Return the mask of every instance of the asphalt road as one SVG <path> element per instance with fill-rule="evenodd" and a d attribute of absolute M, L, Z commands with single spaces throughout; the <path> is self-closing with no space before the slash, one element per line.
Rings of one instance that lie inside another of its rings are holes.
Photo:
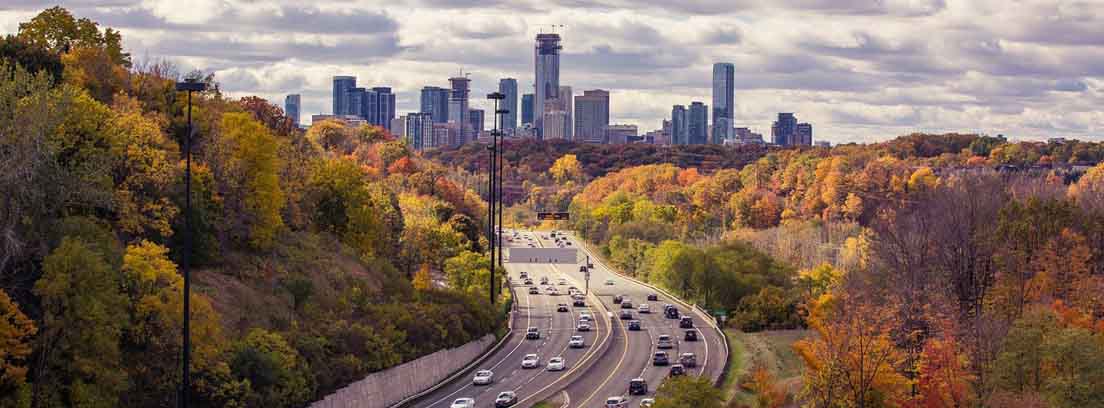
<path fill-rule="evenodd" d="M 516 294 L 517 311 L 513 317 L 514 334 L 509 341 L 475 368 L 411 405 L 417 407 L 448 408 L 456 398 L 475 398 L 477 407 L 491 407 L 499 391 L 513 390 L 519 395 L 519 407 L 528 407 L 554 394 L 567 396 L 569 408 L 603 407 L 607 396 L 627 396 L 631 407 L 637 407 L 641 399 L 653 396 L 656 388 L 669 374 L 669 366 L 653 366 L 652 359 L 658 335 L 670 335 L 675 346 L 667 351 L 674 364 L 681 353 L 694 353 L 699 366 L 687 370 L 690 374 L 707 376 L 714 381 L 721 374 L 726 357 L 723 339 L 701 314 L 646 286 L 611 271 L 572 236 L 568 241 L 593 263 L 586 308 L 571 307 L 571 298 L 566 295 L 568 286 L 585 289 L 585 277 L 577 264 L 507 263 L 506 267 Z M 678 320 L 664 318 L 663 304 L 675 304 L 683 316 L 691 312 L 699 340 L 692 342 L 684 341 L 684 329 L 679 329 Z M 553 247 L 557 245 L 547 232 L 519 232 L 519 237 L 506 245 Z M 633 304 L 632 317 L 641 321 L 642 331 L 627 331 L 628 320 L 619 319 L 620 306 L 612 301 L 615 295 L 626 295 Z M 589 310 L 597 323 L 594 330 L 580 333 L 574 330 L 582 309 Z M 628 396 L 628 384 L 632 378 L 644 378 L 650 390 L 646 396 Z M 488 369 L 494 372 L 494 383 L 486 386 L 471 385 L 474 371 Z M 565 357 L 567 364 L 565 371 L 549 372 L 544 368 L 548 360 L 555 356 Z M 541 357 L 541 369 L 524 369 L 520 367 L 523 356 L 532 353 Z M 539 295 L 530 295 L 519 274 L 526 271 L 541 290 Z M 584 335 L 587 346 L 581 349 L 567 348 L 571 335 Z M 559 296 L 548 295 L 539 279 L 545 275 L 560 292 Z M 525 340 L 526 327 L 539 327 L 541 332 L 541 340 Z M 638 313 L 640 303 L 649 303 L 652 313 Z M 570 312 L 556 312 L 557 303 L 567 303 Z M 584 371 L 579 364 L 592 359 L 597 360 Z M 657 294 L 659 301 L 646 301 L 648 294 Z M 604 353 L 597 353 L 603 342 L 610 342 Z M 560 278 L 566 278 L 568 285 L 555 285 Z"/>

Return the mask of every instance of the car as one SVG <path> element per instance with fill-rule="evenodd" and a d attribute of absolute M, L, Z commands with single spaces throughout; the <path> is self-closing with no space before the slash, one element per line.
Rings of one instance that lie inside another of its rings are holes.
<path fill-rule="evenodd" d="M 564 243 L 565 246 L 570 246 L 572 245 L 570 241 L 565 240 Z"/>
<path fill-rule="evenodd" d="M 499 393 L 495 401 L 495 408 L 504 408 L 514 406 L 517 402 L 517 394 L 513 391 L 504 391 Z"/>
<path fill-rule="evenodd" d="M 627 408 L 628 401 L 626 397 L 620 396 L 614 396 L 612 397 L 608 397 L 605 403 L 605 408 Z"/>
<path fill-rule="evenodd" d="M 577 335 L 573 335 L 569 341 L 569 348 L 582 348 L 586 345 L 583 336 Z"/>
<path fill-rule="evenodd" d="M 645 398 L 640 400 L 640 407 L 643 408 L 650 408 L 654 406 L 655 402 L 654 398 Z"/>
<path fill-rule="evenodd" d="M 528 369 L 537 368 L 540 363 L 540 357 L 536 354 L 528 354 L 523 357 L 521 368 Z"/>
<path fill-rule="evenodd" d="M 678 376 L 685 375 L 686 373 L 684 367 L 680 364 L 675 364 L 671 366 L 669 374 L 671 376 Z"/>
<path fill-rule="evenodd" d="M 547 290 L 548 295 L 553 296 L 558 296 L 559 294 L 557 290 L 554 286 L 549 286 L 548 285 Z"/>
<path fill-rule="evenodd" d="M 696 354 L 689 352 L 685 353 L 682 353 L 679 358 L 679 363 L 686 367 L 691 368 L 696 367 Z"/>
<path fill-rule="evenodd" d="M 570 310 L 569 309 L 568 305 L 564 303 L 561 303 L 557 305 L 557 312 L 567 312 Z"/>
<path fill-rule="evenodd" d="M 591 330 L 591 327 L 589 323 L 580 321 L 577 326 L 577 331 L 582 332 L 586 332 Z"/>
<path fill-rule="evenodd" d="M 581 312 L 580 311 L 579 318 L 581 320 L 593 321 L 593 318 L 589 311 L 585 310 Z"/>
<path fill-rule="evenodd" d="M 568 291 L 579 291 L 577 287 L 573 286 L 569 286 L 568 289 Z"/>
<path fill-rule="evenodd" d="M 658 301 L 658 295 L 654 293 L 651 293 L 647 295 L 647 300 L 650 301 Z"/>
<path fill-rule="evenodd" d="M 573 306 L 576 307 L 585 307 L 586 305 L 585 301 L 583 298 L 577 297 L 573 299 Z"/>
<path fill-rule="evenodd" d="M 473 385 L 490 385 L 493 381 L 493 372 L 489 370 L 480 370 L 475 373 L 473 380 Z"/>
<path fill-rule="evenodd" d="M 630 380 L 629 385 L 629 395 L 646 395 L 648 392 L 648 386 L 646 380 L 642 378 L 635 378 Z"/>
<path fill-rule="evenodd" d="M 475 400 L 471 398 L 457 398 L 450 406 L 450 408 L 475 408 Z"/>
<path fill-rule="evenodd" d="M 646 303 L 644 303 L 639 305 L 638 310 L 639 313 L 648 314 L 650 314 L 650 305 Z"/>
<path fill-rule="evenodd" d="M 622 300 L 621 304 L 621 308 L 624 309 L 633 309 L 634 307 L 631 301 L 631 300 L 626 297 Z"/>
<path fill-rule="evenodd" d="M 520 277 L 524 279 L 524 278 L 528 278 L 528 272 L 526 271 L 521 271 L 519 274 Z"/>
<path fill-rule="evenodd" d="M 679 310 L 675 307 L 671 307 L 666 309 L 665 312 L 665 317 L 669 319 L 676 319 L 680 318 L 680 314 Z"/>
<path fill-rule="evenodd" d="M 684 333 L 684 341 L 697 341 L 698 339 L 698 334 L 696 330 L 686 330 Z"/>
<path fill-rule="evenodd" d="M 669 364 L 669 358 L 667 353 L 663 351 L 656 351 L 653 356 L 653 366 L 665 366 Z"/>
<path fill-rule="evenodd" d="M 547 285 L 549 281 L 548 277 L 546 276 L 542 276 L 540 279 L 540 283 L 543 285 Z"/>
<path fill-rule="evenodd" d="M 613 303 L 615 304 L 621 304 L 624 298 L 622 295 L 615 295 L 613 298 Z"/>
<path fill-rule="evenodd" d="M 685 316 L 681 318 L 679 323 L 679 327 L 685 329 L 693 328 L 694 327 L 694 323 L 692 317 L 688 316 Z"/>
<path fill-rule="evenodd" d="M 533 285 L 533 280 L 528 278 L 525 278 L 523 282 L 524 285 Z"/>
<path fill-rule="evenodd" d="M 528 291 L 529 294 L 531 295 L 535 295 L 539 294 L 539 289 L 536 287 L 530 287 Z"/>
<path fill-rule="evenodd" d="M 562 278 L 558 280 L 557 284 L 561 286 L 567 285 L 567 281 L 564 279 Z"/>
<path fill-rule="evenodd" d="M 622 310 L 619 315 L 620 319 L 623 320 L 632 320 L 634 317 L 631 311 L 627 310 Z"/>
<path fill-rule="evenodd" d="M 605 285 L 610 286 L 616 285 L 613 279 L 608 279 L 605 281 Z"/>
<path fill-rule="evenodd" d="M 528 327 L 526 334 L 526 339 L 533 340 L 540 339 L 540 333 L 539 328 L 535 327 Z"/>
<path fill-rule="evenodd" d="M 561 371 L 565 369 L 565 361 L 563 357 L 557 356 L 550 359 L 546 367 L 548 371 Z"/>
<path fill-rule="evenodd" d="M 638 320 L 633 320 L 628 323 L 628 330 L 633 331 L 640 331 L 641 329 L 641 322 Z"/>
<path fill-rule="evenodd" d="M 657 341 L 657 349 L 669 349 L 673 348 L 673 341 L 669 335 L 659 335 Z"/>

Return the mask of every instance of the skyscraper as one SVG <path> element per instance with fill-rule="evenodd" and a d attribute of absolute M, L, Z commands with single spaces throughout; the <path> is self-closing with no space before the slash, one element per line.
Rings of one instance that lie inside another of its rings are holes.
<path fill-rule="evenodd" d="M 558 101 L 560 105 L 560 109 L 564 111 L 566 115 L 566 125 L 564 131 L 566 140 L 575 140 L 574 135 L 574 123 L 573 119 L 574 99 L 572 88 L 569 86 L 560 86 L 558 93 Z"/>
<path fill-rule="evenodd" d="M 709 132 L 708 125 L 708 106 L 700 102 L 696 101 L 691 103 L 689 110 L 688 131 L 688 144 L 704 144 L 708 143 L 708 136 Z"/>
<path fill-rule="evenodd" d="M 712 90 L 713 116 L 712 143 L 721 144 L 724 140 L 732 138 L 734 113 L 734 65 L 730 63 L 714 63 L 713 68 L 713 85 Z"/>
<path fill-rule="evenodd" d="M 472 138 L 476 138 L 479 137 L 485 128 L 485 117 L 484 110 L 480 109 L 470 109 L 469 112 L 469 123 L 472 130 Z"/>
<path fill-rule="evenodd" d="M 809 146 L 813 145 L 812 139 L 813 133 L 812 125 L 808 123 L 798 123 L 795 128 L 795 138 L 796 144 L 804 145 Z"/>
<path fill-rule="evenodd" d="M 370 90 L 364 91 L 361 104 L 360 115 L 370 123 L 377 126 L 385 127 L 389 126 L 390 122 L 395 116 L 395 96 L 389 87 L 375 87 Z"/>
<path fill-rule="evenodd" d="M 354 115 L 362 117 L 367 117 L 364 113 L 366 100 L 366 88 L 356 87 L 348 90 L 346 94 L 345 102 L 345 106 L 341 115 Z"/>
<path fill-rule="evenodd" d="M 560 53 L 561 48 L 559 35 L 552 33 L 541 33 L 536 36 L 535 54 L 535 88 L 534 111 L 537 113 L 534 124 L 539 134 L 543 135 L 543 116 L 546 111 L 545 104 L 547 100 L 558 98 L 559 89 Z"/>
<path fill-rule="evenodd" d="M 584 91 L 582 95 L 575 98 L 575 118 L 575 140 L 595 143 L 607 143 L 606 127 L 609 123 L 609 91 L 597 89 Z"/>
<path fill-rule="evenodd" d="M 410 113 L 406 116 L 404 138 L 408 146 L 416 150 L 423 150 L 429 147 L 433 147 L 432 137 L 433 133 L 433 118 L 431 114 L 427 113 Z"/>
<path fill-rule="evenodd" d="M 674 105 L 672 110 L 671 129 L 671 145 L 683 145 L 688 144 L 689 138 L 689 127 L 686 107 L 682 105 Z"/>
<path fill-rule="evenodd" d="M 522 124 L 528 124 L 532 125 L 534 121 L 534 94 L 525 94 L 522 96 L 521 107 L 521 116 Z"/>
<path fill-rule="evenodd" d="M 796 131 L 797 121 L 793 113 L 778 113 L 777 120 L 773 123 L 771 133 L 772 139 L 772 143 L 781 146 L 789 146 L 794 144 L 793 137 Z"/>
<path fill-rule="evenodd" d="M 352 76 L 333 76 L 333 91 L 332 95 L 333 115 L 337 116 L 341 115 L 358 114 L 352 113 L 348 110 L 348 91 L 356 87 L 356 78 Z"/>
<path fill-rule="evenodd" d="M 420 98 L 420 112 L 430 114 L 434 123 L 444 123 L 448 121 L 449 90 L 444 88 L 433 86 L 427 86 L 422 88 Z"/>
<path fill-rule="evenodd" d="M 285 114 L 292 122 L 294 126 L 298 127 L 300 123 L 301 99 L 299 94 L 288 94 L 285 99 Z"/>
<path fill-rule="evenodd" d="M 510 111 L 502 116 L 502 122 L 501 126 L 508 134 L 512 134 L 517 125 L 518 114 L 517 110 L 518 104 L 518 97 L 517 80 L 512 78 L 500 79 L 499 86 L 499 92 L 505 96 L 502 102 L 501 108 Z"/>
<path fill-rule="evenodd" d="M 448 114 L 449 114 L 448 122 L 455 124 L 457 133 L 455 139 L 455 145 L 461 145 L 469 141 L 469 133 L 467 132 L 469 117 L 469 89 L 470 81 L 467 77 L 461 76 L 449 78 L 451 91 L 450 94 Z"/>

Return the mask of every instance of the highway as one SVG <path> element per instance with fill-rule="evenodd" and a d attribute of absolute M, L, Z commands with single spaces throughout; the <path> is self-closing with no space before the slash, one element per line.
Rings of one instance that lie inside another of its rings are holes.
<path fill-rule="evenodd" d="M 515 293 L 517 310 L 512 319 L 514 334 L 505 344 L 481 363 L 440 388 L 408 405 L 412 407 L 447 408 L 457 398 L 474 398 L 478 407 L 492 407 L 498 392 L 510 390 L 517 393 L 520 407 L 528 407 L 556 395 L 567 395 L 566 408 L 603 407 L 607 396 L 624 396 L 629 398 L 629 407 L 638 407 L 641 399 L 653 396 L 660 383 L 669 375 L 669 366 L 653 366 L 652 359 L 658 335 L 670 335 L 674 346 L 667 351 L 674 364 L 681 353 L 695 353 L 698 366 L 687 370 L 690 374 L 705 375 L 714 380 L 721 374 L 726 356 L 722 337 L 706 322 L 708 318 L 659 292 L 612 271 L 572 236 L 562 238 L 565 246 L 578 248 L 581 259 L 589 255 L 594 267 L 591 271 L 589 293 L 585 308 L 571 307 L 571 298 L 566 295 L 568 285 L 585 289 L 585 276 L 577 264 L 519 263 L 507 262 L 506 267 Z M 512 240 L 506 246 L 558 247 L 549 232 L 519 232 L 516 238 L 507 231 Z M 684 329 L 679 329 L 679 320 L 664 318 L 663 304 L 673 304 L 684 315 L 691 312 L 699 341 L 684 341 Z M 623 309 L 612 300 L 616 294 L 626 296 L 633 303 L 632 318 L 641 321 L 642 331 L 628 331 L 628 320 L 621 320 L 618 315 Z M 595 318 L 596 328 L 588 332 L 575 332 L 579 312 L 588 310 Z M 643 377 L 650 388 L 645 396 L 628 396 L 629 380 Z M 494 372 L 494 384 L 477 386 L 472 384 L 473 372 L 487 368 Z M 568 364 L 564 371 L 549 372 L 544 367 L 552 356 L 563 356 Z M 530 352 L 540 355 L 541 363 L 539 369 L 521 369 L 521 359 Z M 586 348 L 572 349 L 567 347 L 571 335 L 584 335 Z M 530 295 L 520 276 L 524 270 L 541 293 Z M 525 340 L 527 327 L 540 327 L 541 340 Z M 652 313 L 638 313 L 640 303 L 649 303 Z M 547 294 L 546 286 L 555 286 L 561 295 L 555 296 Z M 559 302 L 569 305 L 569 312 L 556 312 Z M 551 285 L 540 285 L 540 277 L 548 277 Z M 580 365 L 592 359 L 596 360 L 584 370 Z M 657 301 L 646 301 L 651 294 L 659 296 Z M 557 285 L 559 278 L 567 279 L 567 285 Z"/>

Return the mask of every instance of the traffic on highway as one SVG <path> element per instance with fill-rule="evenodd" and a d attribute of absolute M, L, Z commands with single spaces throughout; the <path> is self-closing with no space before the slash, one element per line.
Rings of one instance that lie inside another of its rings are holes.
<path fill-rule="evenodd" d="M 557 231 L 507 231 L 503 232 L 506 248 L 577 248 L 578 258 L 576 263 L 506 262 L 509 285 L 514 294 L 515 310 L 511 318 L 512 335 L 482 360 L 407 406 L 432 408 L 529 407 L 543 401 L 555 401 L 557 407 L 600 407 L 615 408 L 646 407 L 653 403 L 655 390 L 666 377 L 681 375 L 703 375 L 715 380 L 720 376 L 727 356 L 724 341 L 707 316 L 658 290 L 613 272 L 571 235 Z"/>

